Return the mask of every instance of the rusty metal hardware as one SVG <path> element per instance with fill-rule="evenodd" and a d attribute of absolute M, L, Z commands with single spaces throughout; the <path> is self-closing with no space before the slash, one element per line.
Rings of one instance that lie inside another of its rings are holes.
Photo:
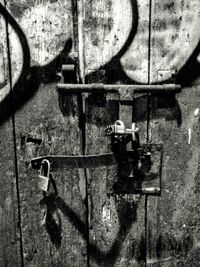
<path fill-rule="evenodd" d="M 121 95 L 123 95 L 125 91 L 126 94 L 130 92 L 130 94 L 141 93 L 152 93 L 175 92 L 175 93 L 180 91 L 181 87 L 180 85 L 172 84 L 151 85 L 129 85 L 121 84 L 117 85 L 111 84 L 103 84 L 99 83 L 89 84 L 68 84 L 62 83 L 64 84 L 58 84 L 56 89 L 60 92 L 65 93 L 72 91 L 71 92 L 83 93 L 81 92 L 92 93 L 102 91 L 109 93 L 113 93 L 117 92 Z"/>
<path fill-rule="evenodd" d="M 142 194 L 159 195 L 161 191 L 161 167 L 162 149 L 162 145 L 148 144 L 142 144 L 139 148 L 126 151 L 120 154 L 120 150 L 118 153 L 111 153 L 96 155 L 78 155 L 80 156 L 49 155 L 32 159 L 31 163 L 33 168 L 36 169 L 44 170 L 43 168 L 51 165 L 51 169 L 64 168 L 89 168 L 94 169 L 103 166 L 107 166 L 108 169 L 118 165 L 118 172 L 112 173 L 111 177 L 108 173 L 107 182 L 107 193 L 112 194 L 131 193 Z M 49 182 L 47 174 L 42 175 L 41 172 L 40 180 L 38 184 L 40 189 L 44 191 L 48 191 Z M 130 176 L 128 170 L 127 166 L 130 166 L 133 171 L 133 177 Z M 141 160 L 141 165 L 138 169 L 138 160 Z M 142 179 L 136 177 L 139 174 Z M 125 169 L 126 173 L 123 173 Z M 142 184 L 143 180 L 144 184 Z"/>
<path fill-rule="evenodd" d="M 38 184 L 38 188 L 43 191 L 46 192 L 48 191 L 50 179 L 50 164 L 49 160 L 45 159 L 43 159 L 40 165 L 40 172 L 38 177 L 39 179 Z"/>
<path fill-rule="evenodd" d="M 108 154 L 90 155 L 71 156 L 69 155 L 49 155 L 41 157 L 35 158 L 31 160 L 32 168 L 37 169 L 39 169 L 44 159 L 49 161 L 51 165 L 51 169 L 58 168 L 97 168 L 101 166 L 108 166 L 117 165 L 118 163 L 116 157 L 114 153 L 106 153 Z M 132 163 L 131 162 L 133 161 L 131 157 L 132 153 L 131 150 L 128 154 L 128 158 L 126 162 Z"/>
<path fill-rule="evenodd" d="M 158 194 L 159 194 L 161 189 L 160 185 L 151 185 L 144 187 L 140 185 L 134 186 L 133 179 L 137 180 L 138 173 L 143 180 L 146 175 L 158 181 L 161 175 L 161 165 L 162 145 L 146 144 L 141 146 L 139 143 L 138 129 L 133 122 L 130 128 L 126 128 L 123 122 L 118 119 L 113 125 L 109 125 L 105 131 L 106 136 L 111 136 L 111 141 L 112 153 L 96 155 L 80 155 L 76 156 L 68 155 L 49 155 L 32 159 L 31 163 L 33 168 L 41 170 L 39 185 L 40 189 L 47 192 L 49 184 L 49 179 L 50 163 L 52 168 L 97 168 L 101 166 L 107 166 L 112 168 L 113 164 L 118 166 L 118 171 L 116 177 L 113 176 L 109 181 L 110 186 L 108 186 L 107 192 L 112 194 L 125 193 Z M 58 84 L 57 89 L 59 93 L 86 93 L 118 93 L 120 97 L 120 101 L 127 100 L 133 100 L 134 93 L 147 93 L 176 92 L 180 91 L 180 85 L 171 84 L 161 85 L 127 85 L 93 84 Z M 120 191 L 116 185 L 118 182 L 126 180 L 128 177 L 128 180 L 132 179 L 130 190 L 124 189 L 120 184 Z M 72 65 L 62 67 L 62 72 L 74 72 L 74 66 Z M 42 174 L 43 167 L 44 163 L 48 165 L 46 176 Z M 131 170 L 129 174 L 122 171 L 127 170 L 127 166 L 131 166 Z M 132 148 L 127 149 L 126 145 L 130 142 L 132 142 Z M 141 182 L 139 177 L 137 182 Z"/>
<path fill-rule="evenodd" d="M 88 168 L 92 169 L 107 165 L 107 169 L 116 170 L 110 174 L 108 170 L 107 182 L 107 194 L 134 194 L 160 195 L 161 191 L 161 177 L 162 155 L 162 144 L 139 144 L 138 130 L 134 122 L 130 129 L 125 127 L 122 121 L 118 120 L 112 125 L 106 128 L 105 132 L 109 136 L 111 136 L 111 144 L 113 153 L 102 154 L 98 155 L 80 155 L 76 156 L 68 155 L 49 155 L 32 159 L 31 164 L 34 169 L 40 169 L 40 179 L 38 184 L 40 189 L 46 192 L 48 192 L 50 164 L 52 169 L 61 168 Z M 132 142 L 132 147 L 127 148 L 128 142 Z M 43 170 L 47 173 L 42 174 Z"/>
<path fill-rule="evenodd" d="M 160 195 L 161 193 L 161 174 L 162 164 L 163 144 L 141 144 L 140 147 L 136 148 L 132 150 L 132 154 L 133 162 L 122 165 L 118 164 L 118 171 L 113 173 L 108 171 L 107 180 L 106 190 L 108 195 L 119 194 L 133 194 Z M 126 153 L 128 153 L 131 151 L 124 151 L 122 147 L 122 151 L 118 151 L 117 157 L 126 157 Z"/>
<path fill-rule="evenodd" d="M 107 193 L 109 194 L 136 193 L 140 194 L 159 195 L 161 191 L 161 170 L 162 148 L 162 144 L 140 144 L 139 141 L 138 129 L 135 123 L 132 123 L 131 129 L 126 128 L 123 122 L 117 119 L 113 125 L 110 125 L 105 129 L 105 133 L 107 136 L 111 136 L 111 147 L 119 163 L 120 162 L 126 162 L 126 160 L 128 153 L 131 153 L 133 162 L 124 164 L 125 165 L 119 164 L 118 166 L 118 170 L 117 174 L 107 178 Z M 131 146 L 127 144 L 131 142 Z"/>

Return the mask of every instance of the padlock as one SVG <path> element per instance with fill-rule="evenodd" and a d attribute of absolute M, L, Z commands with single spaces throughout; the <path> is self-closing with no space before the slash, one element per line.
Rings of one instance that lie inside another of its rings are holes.
<path fill-rule="evenodd" d="M 38 188 L 43 191 L 46 192 L 48 191 L 50 179 L 50 162 L 46 159 L 44 159 L 41 163 L 40 171 L 38 184 Z"/>
<path fill-rule="evenodd" d="M 137 141 L 137 137 L 136 134 L 139 130 L 136 126 L 135 122 L 134 124 L 133 122 L 132 125 L 131 129 L 126 129 L 124 124 L 121 120 L 117 120 L 113 125 L 110 125 L 106 128 L 105 133 L 107 136 L 114 135 L 125 135 L 130 134 L 132 135 L 132 139 L 133 141 Z"/>

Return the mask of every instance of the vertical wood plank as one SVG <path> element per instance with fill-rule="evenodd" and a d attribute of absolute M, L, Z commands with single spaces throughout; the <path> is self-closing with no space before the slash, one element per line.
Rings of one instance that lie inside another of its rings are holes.
<path fill-rule="evenodd" d="M 93 70 L 93 74 L 88 76 L 87 83 L 94 83 L 98 82 L 107 83 L 119 83 L 130 82 L 129 77 L 122 74 L 131 72 L 134 77 L 139 77 L 140 67 L 134 60 L 135 47 L 142 46 L 144 53 L 148 54 L 148 22 L 148 18 L 145 19 L 146 30 L 142 23 L 137 26 L 138 22 L 144 21 L 142 13 L 144 11 L 142 7 L 148 8 L 148 1 L 143 2 L 129 1 L 85 1 L 85 21 L 84 25 L 85 39 L 85 69 L 87 75 Z M 107 168 L 103 166 L 100 168 L 88 170 L 89 223 L 89 233 L 90 245 L 89 249 L 90 261 L 90 266 L 145 266 L 145 247 L 145 200 L 143 196 L 135 195 L 107 195 L 107 179 L 117 174 L 117 166 Z M 115 95 L 107 95 L 106 97 L 100 93 L 96 95 L 91 94 L 86 101 L 86 150 L 87 154 L 97 154 L 111 152 L 111 141 L 109 137 L 105 137 L 104 133 L 106 126 L 112 124 L 119 118 L 123 120 L 128 128 L 133 120 L 140 124 L 141 132 L 141 141 L 146 141 L 146 129 L 147 107 L 146 96 L 133 102 L 133 106 L 119 105 L 119 96 Z M 147 83 L 148 60 L 146 59 L 144 63 L 146 67 L 140 78 L 145 83 Z M 140 37 L 136 39 L 136 46 L 132 44 L 136 31 Z M 142 100 L 144 108 L 141 113 L 138 109 Z M 138 5 L 140 11 L 138 19 Z M 121 68 L 120 61 L 124 62 Z M 120 60 L 123 55 L 125 55 L 122 61 Z M 102 69 L 98 70 L 101 65 Z"/>
<path fill-rule="evenodd" d="M 148 254 L 150 266 L 165 266 L 182 264 L 184 266 L 195 266 L 199 261 L 199 254 L 198 243 L 199 237 L 198 233 L 199 229 L 199 225 L 197 222 L 199 216 L 199 212 L 198 208 L 199 202 L 198 196 L 199 192 L 198 182 L 199 172 L 199 152 L 197 147 L 199 146 L 199 115 L 194 113 L 199 106 L 199 83 L 186 88 L 177 97 L 177 102 L 180 106 L 182 121 L 182 125 L 177 125 L 176 119 L 170 120 L 155 118 L 155 113 L 152 117 L 151 122 L 151 129 L 153 138 L 153 142 L 163 142 L 164 146 L 164 150 L 162 172 L 162 191 L 160 197 L 148 197 Z"/>
<path fill-rule="evenodd" d="M 173 81 L 174 75 L 178 72 L 178 82 L 183 84 L 183 91 L 176 96 L 172 94 L 165 94 L 158 96 L 151 97 L 150 102 L 151 109 L 150 134 L 150 141 L 154 143 L 163 143 L 164 149 L 162 172 L 162 191 L 160 197 L 148 197 L 148 266 L 194 266 L 199 264 L 199 258 L 198 237 L 199 226 L 196 220 L 199 215 L 198 208 L 199 202 L 197 181 L 198 177 L 199 153 L 197 148 L 199 145 L 199 114 L 194 112 L 199 106 L 199 79 L 194 80 L 192 71 L 192 67 L 196 66 L 196 58 L 191 57 L 191 66 L 186 64 L 183 71 L 179 70 L 193 53 L 199 39 L 199 35 L 195 29 L 199 29 L 199 21 L 198 14 L 200 6 L 198 1 L 162 1 L 152 0 L 152 7 L 151 66 L 150 72 L 151 82 L 159 82 L 169 80 Z M 185 80 L 186 75 L 188 85 L 184 86 Z"/>
<path fill-rule="evenodd" d="M 31 168 L 30 160 L 35 157 L 43 155 L 81 155 L 79 110 L 78 97 L 73 95 L 70 99 L 63 96 L 58 96 L 56 89 L 56 84 L 59 80 L 58 76 L 62 63 L 65 63 L 72 47 L 71 40 L 73 34 L 71 1 L 46 1 L 38 2 L 10 1 L 9 7 L 20 26 L 28 42 L 27 54 L 23 56 L 25 42 L 20 43 L 20 36 L 16 37 L 14 32 L 11 32 L 11 53 L 13 70 L 14 90 L 18 104 L 15 118 L 19 180 L 23 248 L 24 262 L 25 266 L 86 266 L 87 259 L 86 254 L 86 245 L 85 194 L 85 185 L 77 169 L 52 169 L 52 176 L 57 191 L 51 186 L 49 194 L 45 197 L 42 192 L 38 190 L 37 184 L 38 180 L 38 172 Z M 23 65 L 29 62 L 30 55 L 30 68 L 24 70 Z M 19 82 L 18 78 L 22 75 L 23 79 Z"/>
<path fill-rule="evenodd" d="M 142 197 L 135 195 L 120 195 L 108 196 L 106 186 L 108 177 L 117 174 L 117 166 L 110 168 L 102 167 L 93 170 L 89 168 L 88 177 L 89 211 L 89 229 L 90 245 L 89 249 L 90 255 L 90 266 L 143 266 L 145 260 L 144 255 L 144 200 Z M 104 131 L 107 125 L 118 119 L 119 113 L 118 115 L 119 104 L 117 100 L 113 102 L 108 100 L 103 108 L 96 106 L 95 101 L 92 97 L 89 97 L 87 104 L 86 115 L 87 129 L 87 154 L 96 154 L 105 153 L 110 151 L 110 140 L 104 136 Z M 121 110 L 121 116 L 123 113 L 126 110 Z"/>
<path fill-rule="evenodd" d="M 0 182 L 0 266 L 22 266 L 22 260 L 20 250 L 20 225 L 18 205 L 15 165 L 15 155 L 13 131 L 12 115 L 5 120 L 2 119 L 1 115 L 0 128 L 1 135 L 0 148 L 0 171 L 1 175 Z M 0 113 L 4 114 L 8 112 L 7 108 L 11 106 L 11 97 L 8 101 L 8 106 L 4 105 L 4 101 L 7 95 L 11 93 L 11 88 L 9 76 L 9 71 L 8 48 L 7 39 L 8 35 L 5 14 L 5 9 L 4 1 L 0 1 L 0 41 L 1 39 L 0 48 Z"/>

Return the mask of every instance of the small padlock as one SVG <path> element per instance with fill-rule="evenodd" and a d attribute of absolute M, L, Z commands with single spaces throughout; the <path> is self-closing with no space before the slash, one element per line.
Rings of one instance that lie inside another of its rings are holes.
<path fill-rule="evenodd" d="M 41 163 L 40 171 L 38 184 L 38 188 L 43 191 L 47 192 L 49 187 L 50 177 L 50 162 L 46 159 L 44 159 Z"/>
<path fill-rule="evenodd" d="M 137 138 L 136 133 L 138 133 L 139 129 L 137 128 L 135 123 L 132 123 L 132 125 L 131 129 L 127 129 L 124 124 L 121 120 L 117 120 L 113 125 L 110 125 L 106 128 L 105 133 L 107 136 L 114 135 L 125 135 L 130 134 L 132 135 L 132 139 L 133 141 L 137 141 Z"/>

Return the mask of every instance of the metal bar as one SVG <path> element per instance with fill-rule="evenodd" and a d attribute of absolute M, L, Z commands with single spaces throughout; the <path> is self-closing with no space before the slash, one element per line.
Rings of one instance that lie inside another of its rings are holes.
<path fill-rule="evenodd" d="M 109 154 L 91 155 L 71 156 L 67 156 L 51 155 L 35 158 L 31 160 L 32 167 L 35 169 L 39 169 L 41 164 L 44 159 L 48 160 L 51 164 L 51 168 L 96 168 L 102 166 L 106 166 L 118 164 L 117 163 L 114 153 L 107 153 Z"/>
<path fill-rule="evenodd" d="M 32 168 L 37 169 L 39 169 L 43 160 L 45 159 L 49 161 L 51 165 L 51 168 L 81 168 L 79 169 L 86 168 L 95 168 L 103 166 L 109 166 L 119 164 L 125 164 L 133 162 L 133 158 L 132 157 L 133 151 L 127 151 L 127 156 L 129 157 L 124 160 L 122 159 L 117 159 L 115 154 L 114 153 L 110 153 L 95 155 L 80 155 L 76 156 L 66 155 L 49 155 L 36 158 L 35 158 L 31 160 Z"/>
<path fill-rule="evenodd" d="M 100 84 L 96 83 L 98 84 L 58 84 L 57 86 L 57 90 L 62 93 L 67 92 L 83 92 L 92 93 L 97 91 L 112 92 L 116 92 L 121 94 L 123 90 L 130 91 L 130 89 L 134 93 L 150 93 L 171 92 L 179 92 L 181 88 L 181 86 L 180 85 L 172 84 L 152 85 L 146 85 L 148 84 L 142 85 L 128 85 L 123 84 L 119 85 L 107 84 Z"/>

